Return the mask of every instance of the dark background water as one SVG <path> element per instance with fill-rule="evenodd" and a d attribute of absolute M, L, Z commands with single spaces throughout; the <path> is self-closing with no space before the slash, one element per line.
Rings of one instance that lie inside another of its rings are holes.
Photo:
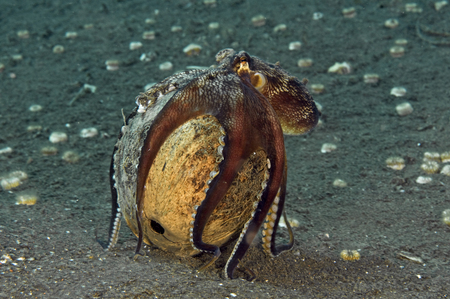
<path fill-rule="evenodd" d="M 448 296 L 450 279 L 450 228 L 441 221 L 442 212 L 450 208 L 449 177 L 442 174 L 427 175 L 420 168 L 424 152 L 450 152 L 450 95 L 448 84 L 450 70 L 449 5 L 436 12 L 432 2 L 416 1 L 422 13 L 406 12 L 405 5 L 409 1 L 318 1 L 314 3 L 299 1 L 219 1 L 211 7 L 201 1 L 1 1 L 0 6 L 0 63 L 5 64 L 0 76 L 0 148 L 11 147 L 13 152 L 0 155 L 0 176 L 5 177 L 12 171 L 25 171 L 29 177 L 18 188 L 0 191 L 1 298 L 101 297 L 108 298 L 232 297 L 249 298 L 295 297 L 362 298 L 438 298 Z M 97 235 L 106 240 L 110 214 L 109 171 L 110 156 L 122 123 L 122 109 L 126 115 L 135 107 L 134 99 L 148 83 L 156 82 L 188 66 L 211 66 L 216 52 L 227 47 L 243 50 L 271 62 L 279 61 L 282 67 L 299 78 L 307 78 L 311 84 L 324 84 L 325 92 L 313 96 L 322 106 L 322 123 L 310 135 L 285 137 L 289 169 L 286 213 L 299 224 L 294 228 L 296 244 L 292 251 L 273 260 L 264 255 L 257 240 L 242 262 L 257 274 L 257 281 L 223 280 L 221 271 L 232 248 L 227 248 L 213 268 L 201 273 L 195 272 L 210 256 L 182 259 L 148 247 L 147 257 L 132 261 L 136 240 L 127 227 L 122 227 L 119 242 L 114 252 L 105 253 L 95 240 Z M 395 171 L 386 167 L 385 160 L 391 156 L 402 156 L 406 162 L 405 170 Z M 401 38 L 408 40 L 403 58 L 392 58 L 388 50 Z M 326 72 L 334 63 L 345 61 L 352 66 L 351 73 L 342 75 Z M 37 203 L 31 206 L 15 205 L 16 196 L 25 193 L 38 195 Z M 360 251 L 361 259 L 354 262 L 342 261 L 339 255 L 343 249 Z M 407 101 L 415 108 L 412 114 L 402 117 L 397 115 L 395 106 Z M 68 142 L 51 144 L 48 137 L 54 130 L 68 133 Z M 186 56 L 182 49 L 190 43 L 202 45 L 199 56 Z M 100 134 L 94 138 L 80 138 L 80 129 L 96 126 Z M 77 152 L 81 159 L 72 165 L 60 158 L 68 150 Z M 364 84 L 363 75 L 376 72 L 382 79 L 376 84 Z M 390 89 L 401 85 L 408 90 L 404 97 L 390 96 Z M 266 25 L 254 27 L 250 18 L 260 14 L 266 16 Z M 119 60 L 119 71 L 106 71 L 105 60 Z M 40 150 L 46 146 L 56 146 L 58 154 L 45 157 Z M 356 10 L 356 17 L 344 19 L 341 10 L 353 6 Z M 296 62 L 302 58 L 314 59 L 311 68 L 299 68 Z M 324 154 L 320 150 L 323 143 L 335 143 L 337 150 Z M 384 21 L 394 17 L 400 22 L 396 29 L 385 28 Z M 96 93 L 78 93 L 85 83 L 96 86 Z M 173 71 L 160 71 L 159 64 L 166 61 L 173 62 Z M 287 46 L 293 41 L 302 41 L 301 50 L 290 51 Z M 416 183 L 417 176 L 430 176 L 433 181 L 424 185 Z M 338 178 L 347 181 L 348 187 L 337 188 L 331 183 Z M 405 253 L 422 259 L 421 263 L 398 258 Z M 128 48 L 131 41 L 141 41 L 144 47 L 133 51 Z M 155 30 L 155 40 L 143 40 L 142 33 Z M 64 45 L 65 52 L 57 55 L 51 51 L 55 45 Z M 16 33 L 21 30 L 29 30 L 29 38 L 20 38 Z M 28 111 L 34 103 L 44 108 L 38 112 Z M 274 26 L 285 24 L 287 30 L 274 32 Z M 139 59 L 146 52 L 152 59 L 146 63 Z M 323 19 L 313 20 L 314 12 L 323 12 Z M 64 38 L 71 30 L 79 35 L 73 39 Z M 218 21 L 219 29 L 211 30 L 207 25 Z M 28 132 L 29 125 L 41 126 L 40 130 Z M 181 26 L 181 32 L 171 32 L 173 25 Z M 150 17 L 155 23 L 145 23 Z"/>

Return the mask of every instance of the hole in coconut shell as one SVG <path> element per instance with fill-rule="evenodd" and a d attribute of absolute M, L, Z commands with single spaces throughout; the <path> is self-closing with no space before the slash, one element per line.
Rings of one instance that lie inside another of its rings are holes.
<path fill-rule="evenodd" d="M 151 220 L 150 225 L 152 229 L 155 233 L 162 234 L 160 235 L 164 234 L 165 231 L 163 227 L 157 222 L 153 220 Z"/>

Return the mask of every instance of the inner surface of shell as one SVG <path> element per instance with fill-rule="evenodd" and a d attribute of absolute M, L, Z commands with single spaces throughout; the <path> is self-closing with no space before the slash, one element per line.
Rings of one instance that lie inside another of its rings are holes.
<path fill-rule="evenodd" d="M 212 179 L 219 170 L 219 164 L 223 157 L 219 148 L 224 142 L 224 132 L 216 118 L 206 115 L 191 120 L 179 127 L 170 135 L 161 148 L 149 172 L 144 195 L 142 227 L 144 236 L 144 243 L 153 244 L 160 248 L 183 256 L 192 255 L 199 252 L 192 247 L 190 241 L 190 229 L 196 213 L 195 206 L 199 206 L 205 197 L 205 190 Z M 261 150 L 252 154 L 242 167 L 226 195 L 215 209 L 209 220 L 203 233 L 203 241 L 220 247 L 229 241 L 238 236 L 244 225 L 250 219 L 253 208 L 253 204 L 259 200 L 258 196 L 262 191 L 261 185 L 264 179 L 267 168 L 267 158 L 265 153 Z M 134 234 L 138 235 L 137 226 L 135 217 L 127 218 L 125 214 L 127 222 Z M 200 213 L 197 217 L 203 217 Z"/>

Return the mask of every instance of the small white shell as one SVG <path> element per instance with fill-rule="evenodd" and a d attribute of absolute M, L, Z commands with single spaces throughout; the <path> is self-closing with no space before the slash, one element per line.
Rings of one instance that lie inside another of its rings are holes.
<path fill-rule="evenodd" d="M 335 64 L 328 69 L 329 74 L 330 73 L 345 74 L 349 74 L 351 71 L 351 67 L 349 63 L 345 62 L 340 63 L 336 62 Z"/>
<path fill-rule="evenodd" d="M 430 177 L 419 176 L 416 180 L 416 183 L 421 184 L 426 184 L 431 182 L 432 180 L 432 178 Z"/>
<path fill-rule="evenodd" d="M 94 137 L 98 135 L 98 131 L 95 127 L 91 127 L 89 128 L 85 128 L 80 131 L 80 137 L 83 138 L 90 138 Z"/>
<path fill-rule="evenodd" d="M 56 143 L 65 142 L 68 140 L 68 137 L 66 133 L 62 132 L 53 132 L 49 137 L 49 141 L 52 143 Z"/>
<path fill-rule="evenodd" d="M 293 51 L 296 50 L 300 50 L 302 45 L 303 44 L 299 41 L 293 41 L 295 42 L 291 42 L 289 45 L 289 50 Z"/>
<path fill-rule="evenodd" d="M 411 114 L 413 111 L 413 109 L 410 103 L 406 102 L 405 102 L 396 106 L 396 110 L 398 115 L 403 116 L 405 116 Z"/>
<path fill-rule="evenodd" d="M 169 61 L 165 62 L 159 65 L 159 69 L 162 71 L 168 71 L 172 70 L 173 66 L 174 65 L 170 62 Z"/>
<path fill-rule="evenodd" d="M 445 175 L 450 176 L 450 165 L 445 165 L 447 166 L 444 166 L 440 172 L 440 173 Z"/>
<path fill-rule="evenodd" d="M 406 88 L 402 87 L 395 87 L 391 89 L 390 94 L 395 96 L 398 97 L 402 97 L 406 95 L 406 90 L 407 92 Z"/>
<path fill-rule="evenodd" d="M 329 143 L 324 143 L 321 148 L 321 152 L 324 153 L 328 153 L 333 151 L 337 149 L 337 146 L 335 144 Z"/>
<path fill-rule="evenodd" d="M 129 47 L 130 50 L 136 50 L 142 47 L 143 45 L 142 43 L 138 41 L 139 42 L 130 42 Z"/>

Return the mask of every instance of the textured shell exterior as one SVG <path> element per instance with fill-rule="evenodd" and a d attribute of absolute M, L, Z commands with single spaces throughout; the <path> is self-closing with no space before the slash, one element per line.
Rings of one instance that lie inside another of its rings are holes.
<path fill-rule="evenodd" d="M 190 244 L 190 232 L 196 207 L 203 201 L 208 183 L 218 171 L 218 164 L 223 158 L 219 149 L 223 140 L 223 130 L 215 117 L 204 115 L 190 120 L 179 127 L 169 136 L 161 148 L 151 168 L 145 185 L 142 226 L 145 244 L 153 244 L 162 249 L 183 256 L 199 253 Z M 267 170 L 267 156 L 262 150 L 253 154 L 244 164 L 226 195 L 215 209 L 206 226 L 203 236 L 204 241 L 220 247 L 238 236 L 246 222 L 250 219 L 254 208 L 253 203 L 257 202 Z M 168 93 L 144 113 L 130 118 L 122 136 L 117 145 L 118 149 L 114 157 L 116 180 L 118 195 L 118 203 L 129 226 L 135 235 L 138 235 L 135 207 L 135 198 L 137 167 L 144 137 L 160 108 L 159 103 L 166 98 L 170 98 L 172 93 Z"/>
<path fill-rule="evenodd" d="M 114 175 L 115 187 L 117 191 L 117 201 L 121 211 L 129 226 L 133 232 L 137 232 L 136 215 L 136 199 L 137 175 L 141 152 L 145 137 L 149 129 L 155 118 L 169 100 L 174 93 L 173 91 L 164 96 L 143 114 L 138 114 L 134 113 L 129 118 L 121 130 L 121 135 L 116 145 L 117 148 L 113 157 Z"/>

